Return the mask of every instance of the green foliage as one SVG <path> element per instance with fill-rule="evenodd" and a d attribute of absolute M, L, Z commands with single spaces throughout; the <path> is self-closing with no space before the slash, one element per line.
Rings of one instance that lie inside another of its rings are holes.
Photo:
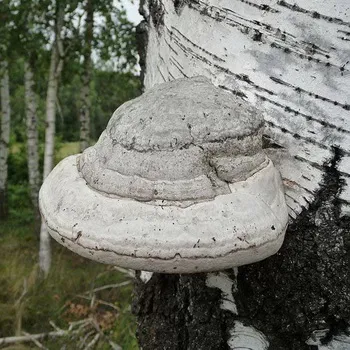
<path fill-rule="evenodd" d="M 65 142 L 56 153 L 56 163 L 57 163 L 61 160 L 71 155 L 79 153 L 79 142 Z"/>
<path fill-rule="evenodd" d="M 91 135 L 92 139 L 96 140 L 104 129 L 113 113 L 121 104 L 140 95 L 141 91 L 141 86 L 140 79 L 129 72 L 122 73 L 118 72 L 95 70 L 92 78 L 91 89 L 92 106 L 91 111 Z M 78 118 L 79 112 L 79 100 L 78 98 L 81 87 L 80 77 L 75 75 L 63 85 L 61 85 L 59 93 L 59 104 L 60 106 L 57 117 L 57 133 L 62 136 L 62 140 L 71 142 L 79 139 L 79 122 Z"/>
<path fill-rule="evenodd" d="M 98 12 L 103 16 L 104 20 L 99 24 L 97 34 L 95 40 L 95 47 L 100 57 L 100 62 L 106 62 L 113 63 L 113 69 L 127 69 L 132 72 L 137 62 L 136 37 L 136 31 L 134 25 L 128 21 L 125 10 L 120 4 L 116 6 L 110 0 L 100 0 L 98 6 Z"/>
<path fill-rule="evenodd" d="M 17 143 L 12 143 L 12 146 L 10 150 L 8 161 L 8 167 L 9 183 L 10 185 L 27 184 L 28 178 L 27 158 L 26 153 L 26 149 L 24 144 L 16 142 Z"/>
<path fill-rule="evenodd" d="M 9 206 L 10 210 L 9 215 L 11 219 L 17 222 L 22 225 L 26 225 L 34 221 L 35 217 L 30 198 L 29 188 L 27 184 L 11 184 L 8 186 L 9 200 Z"/>
<path fill-rule="evenodd" d="M 13 143 L 10 151 L 8 161 L 8 190 L 9 212 L 9 216 L 15 221 L 23 225 L 26 225 L 34 220 L 34 214 L 30 197 L 30 193 L 28 183 L 28 175 L 26 151 L 23 143 Z"/>
<path fill-rule="evenodd" d="M 53 248 L 53 266 L 46 281 L 38 280 L 38 228 L 29 193 L 26 144 L 25 94 L 24 83 L 24 63 L 30 63 L 34 75 L 39 137 L 40 165 L 42 170 L 44 149 L 46 93 L 57 1 L 53 0 L 0 0 L 0 57 L 8 59 L 10 74 L 11 134 L 8 164 L 8 195 L 10 212 L 9 220 L 0 224 L 0 336 L 13 336 L 20 320 L 24 331 L 32 333 L 52 330 L 48 320 L 52 320 L 60 327 L 67 328 L 69 322 L 75 317 L 70 310 L 70 304 L 103 315 L 106 310 L 114 310 L 112 327 L 104 333 L 125 349 L 137 349 L 135 335 L 135 323 L 130 311 L 132 286 L 98 292 L 95 297 L 113 304 L 118 311 L 107 306 L 89 309 L 90 302 L 80 296 L 95 286 L 123 281 L 125 277 L 111 268 L 84 259 L 55 244 Z M 125 11 L 110 0 L 94 0 L 96 22 L 93 43 L 93 54 L 94 60 L 91 75 L 91 135 L 95 141 L 105 127 L 114 110 L 126 101 L 138 96 L 141 92 L 140 79 L 134 75 L 137 59 L 134 27 L 127 19 Z M 79 98 L 81 89 L 82 57 L 85 43 L 82 27 L 84 21 L 83 10 L 87 0 L 61 0 L 65 7 L 65 17 L 62 34 L 64 50 L 64 69 L 59 85 L 56 122 L 55 155 L 56 162 L 70 154 L 77 153 L 79 148 Z M 44 342 L 49 349 L 59 349 L 66 343 L 68 348 L 76 348 L 74 339 L 62 339 Z M 100 343 L 99 349 L 110 348 Z M 32 348 L 25 345 L 16 349 Z"/>
<path fill-rule="evenodd" d="M 96 71 L 93 83 L 93 96 L 92 120 L 92 138 L 97 139 L 106 126 L 108 121 L 116 109 L 123 103 L 140 95 L 141 93 L 141 84 L 139 78 L 134 76 L 132 73 L 122 73 L 107 71 Z"/>

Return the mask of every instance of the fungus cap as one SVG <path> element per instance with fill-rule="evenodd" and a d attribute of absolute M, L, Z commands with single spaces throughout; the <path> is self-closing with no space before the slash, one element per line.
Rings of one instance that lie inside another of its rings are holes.
<path fill-rule="evenodd" d="M 136 269 L 168 273 L 190 273 L 220 270 L 259 261 L 277 252 L 282 243 L 288 220 L 288 213 L 280 174 L 262 150 L 263 117 L 249 103 L 212 85 L 206 78 L 197 77 L 190 79 L 182 79 L 156 86 L 137 98 L 126 103 L 116 110 L 96 145 L 85 150 L 82 154 L 68 157 L 59 163 L 46 179 L 40 191 L 40 209 L 49 231 L 53 238 L 76 253 L 100 262 Z"/>

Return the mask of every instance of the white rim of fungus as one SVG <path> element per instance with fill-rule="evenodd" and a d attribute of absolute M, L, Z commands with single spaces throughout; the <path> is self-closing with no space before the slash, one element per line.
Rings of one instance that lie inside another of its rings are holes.
<path fill-rule="evenodd" d="M 45 180 L 40 193 L 40 208 L 49 231 L 56 240 L 78 254 L 101 262 L 139 270 L 169 273 L 190 273 L 220 270 L 259 261 L 277 252 L 282 244 L 288 221 L 288 214 L 281 177 L 270 159 L 263 153 L 262 144 L 263 119 L 261 114 L 247 102 L 214 86 L 204 76 L 191 79 L 181 79 L 154 87 L 139 97 L 120 106 L 112 117 L 96 145 L 86 150 L 83 154 L 69 157 L 62 161 Z"/>
<path fill-rule="evenodd" d="M 267 166 L 257 172 L 244 181 L 229 184 L 231 193 L 217 196 L 213 200 L 197 203 L 185 208 L 174 206 L 161 206 L 129 199 L 110 198 L 90 188 L 78 170 L 77 165 L 80 154 L 66 158 L 60 162 L 48 177 L 41 188 L 40 199 L 40 208 L 49 231 L 53 238 L 71 250 L 81 255 L 100 262 L 140 270 L 168 273 L 190 273 L 214 271 L 256 262 L 276 253 L 282 244 L 288 221 L 288 215 L 280 175 L 269 159 Z"/>

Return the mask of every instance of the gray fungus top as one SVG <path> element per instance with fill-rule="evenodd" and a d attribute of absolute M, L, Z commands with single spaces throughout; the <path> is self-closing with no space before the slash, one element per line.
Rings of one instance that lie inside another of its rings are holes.
<path fill-rule="evenodd" d="M 110 196 L 126 197 L 144 201 L 154 201 L 161 200 L 163 205 L 180 201 L 179 206 L 213 198 L 218 195 L 230 192 L 227 183 L 243 180 L 266 164 L 266 158 L 261 151 L 263 119 L 256 109 L 247 102 L 211 84 L 207 78 L 197 77 L 190 79 L 181 79 L 157 86 L 135 99 L 126 103 L 116 110 L 107 127 L 94 147 L 84 152 L 80 160 L 80 171 L 91 187 Z"/>
<path fill-rule="evenodd" d="M 181 79 L 165 84 L 158 85 L 147 91 L 141 96 L 124 104 L 116 110 L 108 124 L 106 132 L 115 142 L 128 149 L 134 149 L 138 151 L 179 149 L 193 144 L 200 145 L 208 143 L 222 142 L 228 139 L 241 139 L 257 133 L 263 125 L 263 117 L 252 105 L 231 93 L 216 87 L 205 77 L 197 77 L 190 79 Z"/>

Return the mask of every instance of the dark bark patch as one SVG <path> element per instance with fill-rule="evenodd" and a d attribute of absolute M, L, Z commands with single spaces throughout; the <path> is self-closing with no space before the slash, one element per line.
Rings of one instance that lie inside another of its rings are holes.
<path fill-rule="evenodd" d="M 253 35 L 252 38 L 253 41 L 260 41 L 260 42 L 262 41 L 262 37 L 263 35 L 259 30 L 255 30 Z"/>
<path fill-rule="evenodd" d="M 252 325 L 264 333 L 269 339 L 272 350 L 288 349 L 299 350 L 312 348 L 304 344 L 314 330 L 329 329 L 325 342 L 330 341 L 334 335 L 345 331 L 349 324 L 350 316 L 350 278 L 349 247 L 345 242 L 349 242 L 350 232 L 349 220 L 339 218 L 339 208 L 336 197 L 341 188 L 341 182 L 339 174 L 336 168 L 341 155 L 339 150 L 335 149 L 334 158 L 330 166 L 326 168 L 325 178 L 316 200 L 311 206 L 309 210 L 301 214 L 298 220 L 289 227 L 283 247 L 276 255 L 259 263 L 244 266 L 239 269 L 238 282 L 238 292 L 236 298 L 239 316 L 250 320 Z"/>
<path fill-rule="evenodd" d="M 146 60 L 148 41 L 148 25 L 146 20 L 142 20 L 136 28 L 136 36 L 137 48 L 139 56 L 139 63 L 141 70 L 140 76 L 142 87 L 143 89 L 144 85 L 144 79 L 146 72 Z"/>
<path fill-rule="evenodd" d="M 149 12 L 152 19 L 153 24 L 159 34 L 161 34 L 160 30 L 164 25 L 164 15 L 165 13 L 164 6 L 161 1 L 162 0 L 150 0 L 149 3 Z"/>
<path fill-rule="evenodd" d="M 273 140 L 269 137 L 267 135 L 263 135 L 262 142 L 262 148 L 265 149 L 271 148 L 278 149 L 283 149 L 284 147 L 278 144 Z"/>
<path fill-rule="evenodd" d="M 188 3 L 188 0 L 173 0 L 174 4 L 174 7 L 177 14 L 180 15 L 184 6 Z"/>
<path fill-rule="evenodd" d="M 8 216 L 8 205 L 7 194 L 7 190 L 5 189 L 0 189 L 0 219 L 3 220 Z"/>
<path fill-rule="evenodd" d="M 135 287 L 135 298 L 133 304 L 133 312 L 138 318 L 138 328 L 137 335 L 140 347 L 147 350 L 228 350 L 227 339 L 228 339 L 227 324 L 232 314 L 220 308 L 221 298 L 221 290 L 205 287 L 206 274 L 186 275 L 176 275 L 154 274 L 149 282 L 145 284 L 138 280 Z"/>

